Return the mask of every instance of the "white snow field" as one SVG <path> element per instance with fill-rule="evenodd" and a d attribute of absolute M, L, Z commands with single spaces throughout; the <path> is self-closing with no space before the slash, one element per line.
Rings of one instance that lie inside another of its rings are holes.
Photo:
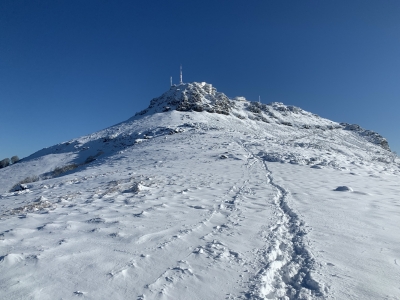
<path fill-rule="evenodd" d="M 354 125 L 333 122 L 292 106 L 275 103 L 268 105 L 248 101 L 241 97 L 230 99 L 207 83 L 193 83 L 174 86 L 160 97 L 152 100 L 149 108 L 126 121 L 96 133 L 44 149 L 0 171 L 0 299 L 319 299 L 400 299 L 400 160 L 390 151 L 386 140 L 376 133 Z M 29 177 L 25 184 L 16 184 Z"/>

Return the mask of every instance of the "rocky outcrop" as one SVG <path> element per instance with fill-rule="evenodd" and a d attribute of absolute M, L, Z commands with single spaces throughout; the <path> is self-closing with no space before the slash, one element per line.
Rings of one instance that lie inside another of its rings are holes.
<path fill-rule="evenodd" d="M 352 131 L 357 133 L 361 136 L 363 137 L 370 142 L 376 144 L 380 146 L 384 149 L 390 151 L 390 148 L 388 143 L 386 139 L 379 134 L 373 131 L 364 129 L 358 125 L 356 124 L 340 123 L 344 128 L 342 129 Z"/>
<path fill-rule="evenodd" d="M 152 99 L 148 108 L 136 114 L 137 115 L 145 115 L 151 113 L 163 112 L 171 110 L 184 111 L 195 111 L 199 112 L 206 111 L 210 113 L 216 113 L 228 115 L 230 113 L 233 102 L 224 94 L 219 92 L 210 84 L 204 82 L 200 83 L 194 82 L 193 83 L 183 84 L 171 86 L 170 90 L 159 97 Z"/>

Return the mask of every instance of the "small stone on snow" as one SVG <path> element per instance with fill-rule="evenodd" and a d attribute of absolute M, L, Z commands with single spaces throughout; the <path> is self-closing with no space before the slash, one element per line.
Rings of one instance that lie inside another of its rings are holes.
<path fill-rule="evenodd" d="M 335 191 L 347 191 L 352 192 L 353 190 L 353 189 L 347 186 L 340 186 L 336 188 Z"/>

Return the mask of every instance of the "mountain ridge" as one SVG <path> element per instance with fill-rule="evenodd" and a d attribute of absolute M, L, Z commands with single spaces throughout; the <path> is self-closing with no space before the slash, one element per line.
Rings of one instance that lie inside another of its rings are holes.
<path fill-rule="evenodd" d="M 135 114 L 135 116 L 140 116 L 172 110 L 183 111 L 189 111 L 214 113 L 228 115 L 232 115 L 242 119 L 248 119 L 270 123 L 274 123 L 306 129 L 314 128 L 325 130 L 342 129 L 356 132 L 362 136 L 366 137 L 370 142 L 380 145 L 385 150 L 390 150 L 387 140 L 378 133 L 363 128 L 357 124 L 339 123 L 322 118 L 315 114 L 305 111 L 298 107 L 291 105 L 286 105 L 280 102 L 274 102 L 267 104 L 254 101 L 249 101 L 244 97 L 236 97 L 231 99 L 221 92 L 217 92 L 216 88 L 205 82 L 194 82 L 171 86 L 170 90 L 151 100 L 149 107 Z M 301 123 L 300 118 L 284 118 L 296 114 L 308 116 L 308 123 Z M 323 120 L 323 122 L 316 122 L 313 118 Z M 247 111 L 247 115 L 242 113 Z"/>

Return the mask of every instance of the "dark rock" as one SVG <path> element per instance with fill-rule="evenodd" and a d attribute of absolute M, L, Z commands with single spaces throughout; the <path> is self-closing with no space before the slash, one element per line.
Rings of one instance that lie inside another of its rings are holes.
<path fill-rule="evenodd" d="M 211 113 L 215 113 L 229 115 L 232 107 L 234 104 L 225 94 L 217 92 L 215 88 L 213 88 L 211 84 L 193 82 L 195 83 L 182 84 L 174 86 L 171 86 L 171 89 L 159 97 L 152 99 L 148 108 L 136 114 L 137 115 L 144 115 L 148 113 L 166 112 L 171 110 L 184 111 L 190 111 L 201 112 L 206 111 Z"/>

